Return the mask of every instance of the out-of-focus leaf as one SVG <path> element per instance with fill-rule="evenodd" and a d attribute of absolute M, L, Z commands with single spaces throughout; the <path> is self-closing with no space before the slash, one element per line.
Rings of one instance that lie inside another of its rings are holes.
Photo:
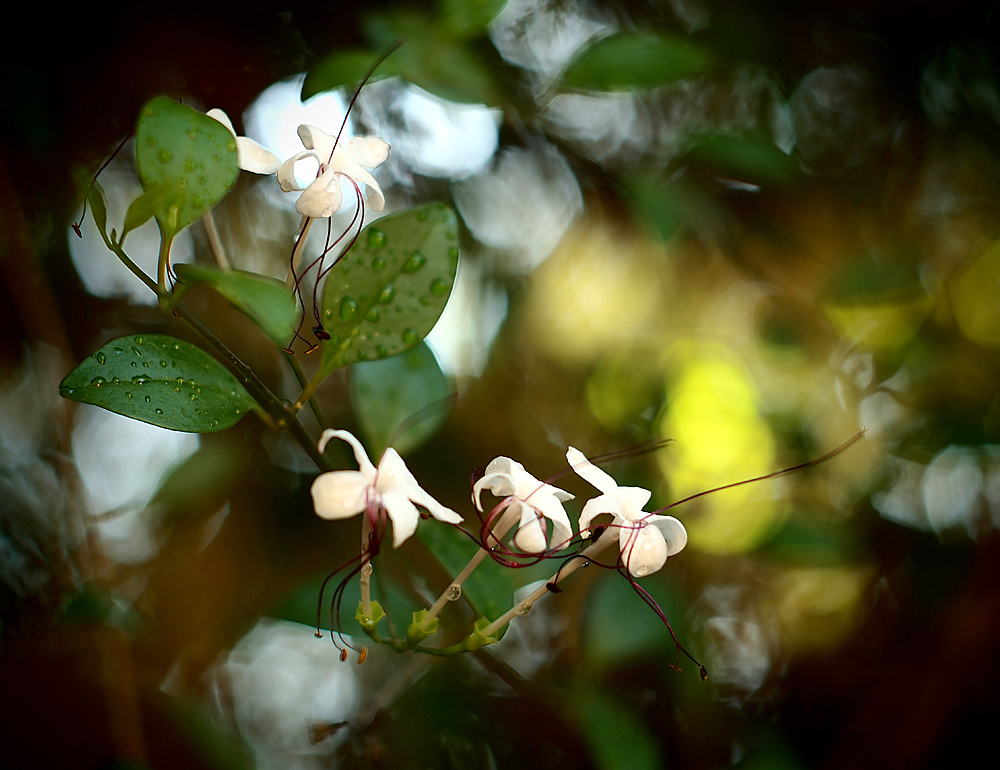
<path fill-rule="evenodd" d="M 366 26 L 367 37 L 375 43 L 372 49 L 352 49 L 336 51 L 323 59 L 307 75 L 302 91 L 303 100 L 321 92 L 342 87 L 354 88 L 382 52 L 399 40 L 405 41 L 378 68 L 373 79 L 396 76 L 446 100 L 465 103 L 497 105 L 501 102 L 493 77 L 479 54 L 464 41 L 452 36 L 449 31 L 420 17 L 400 14 L 392 16 L 373 15 Z"/>
<path fill-rule="evenodd" d="M 351 371 L 351 401 L 368 444 L 379 454 L 390 442 L 397 451 L 404 455 L 422 444 L 436 433 L 447 417 L 448 410 L 449 383 L 432 352 L 424 341 L 407 352 L 383 361 L 365 362 L 354 365 Z M 411 418 L 416 418 L 401 433 L 396 432 Z"/>
<path fill-rule="evenodd" d="M 216 510 L 224 501 L 239 475 L 242 462 L 242 445 L 234 441 L 201 442 L 199 449 L 165 478 L 151 503 L 165 508 L 172 513 L 187 515 Z"/>
<path fill-rule="evenodd" d="M 574 710 L 582 725 L 594 756 L 596 766 L 602 770 L 655 770 L 664 766 L 655 740 L 638 717 L 616 701 L 598 690 L 589 688 L 576 693 L 573 699 Z"/>
<path fill-rule="evenodd" d="M 296 310 L 294 298 L 283 282 L 258 274 L 241 271 L 224 271 L 211 266 L 187 264 L 177 264 L 174 269 L 181 282 L 187 284 L 205 284 L 210 286 L 256 323 L 267 336 L 279 346 L 285 346 L 291 337 L 296 315 Z"/>
<path fill-rule="evenodd" d="M 588 660 L 605 665 L 614 665 L 643 654 L 654 653 L 673 663 L 675 648 L 668 630 L 651 608 L 637 595 L 626 581 L 611 574 L 597 585 L 590 598 L 584 619 L 584 653 Z M 689 637 L 684 618 L 687 605 L 669 590 L 661 576 L 641 581 L 641 585 L 657 602 L 683 643 Z M 699 678 L 695 664 L 686 665 L 682 660 L 681 665 L 686 669 L 691 668 L 693 678 Z"/>
<path fill-rule="evenodd" d="M 649 223 L 655 233 L 664 241 L 668 240 L 686 224 L 685 207 L 686 199 L 680 187 L 675 183 L 667 181 L 657 181 L 641 178 L 633 181 L 630 187 L 630 199 L 640 215 Z"/>
<path fill-rule="evenodd" d="M 712 65 L 712 57 L 705 49 L 680 37 L 667 34 L 653 34 L 641 32 L 625 32 L 606 37 L 589 46 L 571 63 L 563 74 L 562 83 L 565 87 L 594 90 L 611 90 L 652 88 L 702 73 Z"/>
<path fill-rule="evenodd" d="M 485 33 L 487 26 L 505 5 L 507 0 L 439 0 L 439 12 L 445 27 L 456 36 L 471 37 Z"/>
<path fill-rule="evenodd" d="M 442 204 L 431 204 L 384 217 L 364 229 L 353 248 L 328 275 L 323 294 L 322 324 L 331 339 L 324 341 L 322 368 L 325 372 L 356 362 L 385 358 L 409 350 L 429 333 L 444 309 L 453 287 L 459 255 L 457 218 L 453 211 Z"/>
<path fill-rule="evenodd" d="M 225 126 L 204 114 L 166 97 L 157 97 L 146 104 L 141 111 L 136 131 L 136 152 L 138 172 L 145 191 L 171 186 L 172 191 L 163 194 L 154 208 L 154 214 L 165 237 L 169 239 L 216 204 L 233 187 L 239 173 L 235 138 Z"/>
<path fill-rule="evenodd" d="M 202 350 L 186 342 L 165 335 L 134 335 L 114 339 L 77 366 L 60 384 L 60 394 L 69 399 L 98 406 L 125 416 L 172 430 L 202 433 L 218 431 L 232 426 L 256 404 L 243 387 L 224 366 Z"/>
<path fill-rule="evenodd" d="M 738 136 L 730 134 L 717 134 L 698 141 L 687 153 L 689 159 L 715 167 L 721 175 L 758 185 L 776 184 L 783 185 L 792 181 L 800 170 L 797 162 L 773 144 L 757 138 Z"/>

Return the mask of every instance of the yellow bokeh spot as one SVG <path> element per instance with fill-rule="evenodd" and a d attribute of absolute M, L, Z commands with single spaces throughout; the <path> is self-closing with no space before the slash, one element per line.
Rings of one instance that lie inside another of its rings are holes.
<path fill-rule="evenodd" d="M 981 250 L 962 272 L 957 275 L 950 285 L 951 302 L 956 321 L 963 335 L 974 342 L 994 347 L 1000 346 L 1000 241 L 994 241 Z"/>
<path fill-rule="evenodd" d="M 774 441 L 769 426 L 759 415 L 757 390 L 749 372 L 722 347 L 706 341 L 684 341 L 671 354 L 674 374 L 668 385 L 668 405 L 659 422 L 659 435 L 676 440 L 670 451 L 658 454 L 674 498 L 680 499 L 702 491 L 770 472 L 774 461 Z M 713 553 L 740 553 L 753 549 L 771 535 L 784 518 L 785 510 L 771 488 L 761 486 L 772 482 L 761 482 L 707 495 L 674 512 L 687 526 L 691 546 Z"/>
<path fill-rule="evenodd" d="M 589 363 L 608 353 L 635 344 L 636 340 L 650 336 L 650 326 L 664 299 L 655 261 L 647 251 L 657 247 L 599 221 L 578 224 L 568 233 L 557 249 L 533 276 L 528 299 L 528 314 L 532 336 L 551 358 L 570 364 Z"/>
<path fill-rule="evenodd" d="M 904 345 L 914 337 L 932 309 L 933 300 L 930 296 L 923 294 L 918 296 L 896 301 L 885 301 L 869 304 L 831 304 L 826 307 L 826 312 L 842 336 L 857 344 L 862 345 L 876 351 L 889 351 Z"/>
<path fill-rule="evenodd" d="M 775 595 L 775 613 L 781 629 L 783 644 L 790 653 L 816 652 L 837 647 L 856 626 L 862 609 L 862 602 L 871 578 L 869 569 L 854 567 L 823 567 L 819 568 L 791 568 L 783 571 Z"/>

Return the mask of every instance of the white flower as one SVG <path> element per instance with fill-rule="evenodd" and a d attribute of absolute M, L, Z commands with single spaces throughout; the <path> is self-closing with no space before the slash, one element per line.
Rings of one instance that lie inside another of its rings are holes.
<path fill-rule="evenodd" d="M 516 547 L 527 553 L 539 553 L 547 550 L 546 528 L 543 517 L 553 522 L 552 543 L 562 549 L 572 536 L 569 520 L 562 503 L 573 498 L 573 495 L 540 481 L 525 471 L 521 464 L 506 457 L 498 457 L 489 464 L 483 477 L 474 486 L 473 495 L 477 508 L 482 511 L 480 496 L 483 488 L 489 489 L 498 497 L 502 496 L 507 498 L 501 505 L 513 508 L 519 512 L 519 526 L 513 542 Z"/>
<path fill-rule="evenodd" d="M 663 566 L 667 558 L 681 551 L 687 543 L 687 533 L 682 523 L 674 517 L 646 513 L 642 509 L 651 496 L 650 491 L 635 487 L 620 487 L 610 475 L 595 466 L 577 449 L 570 447 L 567 452 L 567 459 L 575 472 L 604 494 L 587 502 L 580 516 L 579 525 L 581 534 L 587 530 L 594 517 L 603 513 L 611 513 L 614 518 L 612 526 L 618 526 L 622 559 L 632 576 L 641 577 L 656 572 Z"/>
<path fill-rule="evenodd" d="M 268 175 L 276 173 L 280 165 L 278 157 L 249 138 L 237 136 L 229 117 L 221 110 L 216 108 L 208 111 L 206 114 L 226 127 L 236 140 L 238 156 L 238 165 L 241 169 L 255 173 Z"/>
<path fill-rule="evenodd" d="M 373 168 L 388 160 L 390 146 L 383 140 L 376 137 L 355 137 L 344 143 L 335 143 L 336 139 L 315 126 L 304 124 L 298 127 L 298 134 L 306 150 L 297 153 L 283 163 L 278 170 L 278 181 L 285 192 L 304 190 L 296 204 L 296 210 L 304 216 L 315 218 L 329 217 L 341 207 L 343 200 L 341 185 L 342 177 L 347 177 L 356 184 L 365 184 L 368 191 L 366 207 L 374 211 L 381 211 L 384 206 L 384 197 L 375 179 L 365 167 Z M 319 164 L 319 172 L 315 179 L 304 188 L 299 186 L 295 176 L 294 164 L 307 157 L 314 158 Z"/>
<path fill-rule="evenodd" d="M 392 447 L 385 450 L 377 468 L 372 464 L 359 440 L 347 431 L 327 429 L 323 433 L 318 445 L 321 454 L 332 437 L 340 438 L 352 446 L 359 468 L 356 472 L 348 470 L 327 472 L 317 477 L 311 488 L 316 514 L 325 519 L 344 519 L 368 510 L 373 517 L 384 511 L 393 524 L 393 544 L 396 548 L 413 534 L 419 521 L 419 514 L 414 503 L 424 507 L 436 519 L 453 524 L 463 522 L 460 515 L 439 503 L 421 488 L 408 470 L 399 454 Z"/>

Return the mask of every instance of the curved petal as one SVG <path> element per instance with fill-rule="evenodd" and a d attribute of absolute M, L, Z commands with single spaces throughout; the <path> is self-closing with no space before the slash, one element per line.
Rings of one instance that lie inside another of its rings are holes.
<path fill-rule="evenodd" d="M 296 211 L 304 216 L 315 218 L 328 218 L 342 206 L 343 196 L 340 186 L 339 175 L 327 166 L 317 177 L 302 193 L 296 203 Z"/>
<path fill-rule="evenodd" d="M 665 539 L 667 547 L 667 556 L 672 556 L 684 549 L 686 545 L 688 537 L 685 527 L 679 520 L 671 516 L 650 515 L 646 520 L 648 524 L 657 528 Z"/>
<path fill-rule="evenodd" d="M 374 168 L 388 160 L 390 149 L 390 145 L 379 137 L 353 137 L 343 146 L 343 150 L 359 164 L 369 168 Z"/>
<path fill-rule="evenodd" d="M 311 492 L 316 513 L 322 518 L 333 520 L 347 518 L 363 511 L 366 505 L 367 492 L 370 487 L 368 480 L 362 471 L 335 471 L 322 474 L 315 479 L 311 487 Z"/>
<path fill-rule="evenodd" d="M 454 524 L 461 523 L 463 519 L 460 515 L 439 503 L 419 486 L 414 476 L 406 467 L 404 462 L 396 450 L 390 447 L 385 450 L 379 464 L 376 484 L 376 488 L 386 500 L 391 496 L 402 495 L 412 502 L 422 506 L 436 519 Z"/>
<path fill-rule="evenodd" d="M 516 489 L 514 482 L 510 475 L 506 473 L 489 473 L 481 478 L 474 486 L 473 491 L 473 498 L 478 510 L 483 511 L 481 500 L 481 494 L 483 489 L 489 489 L 497 497 L 506 497 L 514 494 Z"/>
<path fill-rule="evenodd" d="M 357 184 L 364 184 L 368 192 L 366 203 L 367 208 L 374 211 L 381 211 L 384 207 L 384 196 L 378 184 L 372 175 L 364 168 L 350 160 L 344 161 L 341 156 L 335 154 L 335 160 L 330 167 L 350 178 Z M 341 162 L 337 162 L 337 158 L 341 158 Z"/>
<path fill-rule="evenodd" d="M 515 547 L 526 553 L 541 553 L 547 549 L 546 533 L 543 518 L 532 507 L 522 503 L 518 528 L 512 541 Z"/>
<path fill-rule="evenodd" d="M 348 431 L 342 430 L 326 429 L 322 434 L 318 443 L 318 450 L 322 454 L 331 438 L 339 438 L 352 446 L 354 454 L 359 466 L 359 470 L 364 476 L 368 485 L 374 484 L 376 476 L 376 469 L 369 459 L 360 441 Z"/>
<path fill-rule="evenodd" d="M 573 470 L 592 485 L 606 495 L 614 493 L 618 488 L 617 482 L 608 474 L 591 463 L 583 453 L 573 447 L 569 447 L 566 457 Z"/>
<path fill-rule="evenodd" d="M 297 130 L 298 135 L 303 145 L 306 149 L 315 151 L 321 163 L 326 163 L 330 162 L 334 149 L 335 138 L 317 127 L 307 124 L 301 124 Z"/>
<path fill-rule="evenodd" d="M 642 509 L 649 500 L 651 496 L 651 492 L 645 489 L 636 487 L 618 487 L 617 492 L 617 499 L 621 515 L 628 521 L 635 521 L 646 518 L 649 514 L 646 514 Z"/>
<path fill-rule="evenodd" d="M 622 559 L 631 574 L 635 577 L 642 577 L 658 571 L 665 564 L 667 557 L 667 545 L 661 532 L 654 526 L 650 526 L 643 523 L 639 525 L 623 526 L 620 532 L 620 542 Z"/>
<path fill-rule="evenodd" d="M 210 117 L 225 126 L 230 133 L 235 137 L 237 136 L 232 123 L 227 114 L 222 110 L 218 108 L 214 108 L 207 111 L 206 115 Z"/>
<path fill-rule="evenodd" d="M 561 502 L 553 493 L 531 498 L 530 504 L 546 518 L 553 523 L 553 531 L 551 537 L 552 548 L 560 549 L 566 545 L 573 536 L 569 519 Z"/>
<path fill-rule="evenodd" d="M 241 169 L 254 173 L 268 175 L 273 174 L 280 168 L 281 163 L 278 157 L 260 145 L 246 137 L 237 137 L 238 165 Z"/>
<path fill-rule="evenodd" d="M 232 123 L 227 114 L 219 108 L 213 108 L 205 114 L 223 125 L 236 139 L 238 155 L 238 165 L 241 169 L 260 174 L 273 174 L 281 166 L 280 161 L 275 155 L 252 140 L 237 135 Z"/>
<path fill-rule="evenodd" d="M 408 498 L 403 489 L 399 488 L 383 494 L 382 503 L 393 525 L 393 547 L 398 547 L 414 533 L 419 522 L 419 514 L 416 508 Z"/>
<path fill-rule="evenodd" d="M 277 172 L 277 177 L 281 187 L 284 192 L 290 192 L 304 189 L 298 183 L 295 173 L 295 164 L 307 157 L 311 157 L 315 159 L 319 162 L 319 157 L 313 150 L 305 150 L 295 154 L 282 163 Z"/>
<path fill-rule="evenodd" d="M 581 533 L 589 529 L 589 525 L 593 518 L 600 514 L 609 513 L 613 515 L 617 521 L 622 519 L 615 496 L 611 495 L 602 495 L 588 501 L 584 506 L 578 521 L 578 526 Z"/>
<path fill-rule="evenodd" d="M 463 519 L 458 513 L 436 501 L 431 495 L 418 486 L 414 486 L 406 489 L 406 493 L 410 500 L 423 507 L 437 520 L 452 524 L 458 524 L 462 523 Z"/>

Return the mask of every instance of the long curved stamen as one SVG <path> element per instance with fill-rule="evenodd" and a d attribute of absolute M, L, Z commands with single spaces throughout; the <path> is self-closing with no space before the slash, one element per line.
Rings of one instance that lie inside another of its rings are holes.
<path fill-rule="evenodd" d="M 676 670 L 681 670 L 678 664 L 680 652 L 682 653 L 698 667 L 701 679 L 708 680 L 708 671 L 679 641 L 676 634 L 656 600 L 635 580 L 624 566 L 619 566 L 618 572 L 626 578 L 633 589 L 640 597 L 656 614 L 666 627 L 675 644 L 675 663 L 670 666 Z"/>
<path fill-rule="evenodd" d="M 87 205 L 90 193 L 99 176 L 103 171 L 117 155 L 128 141 L 135 134 L 134 130 L 128 133 L 121 141 L 114 150 L 93 175 L 90 183 L 84 196 L 84 203 L 82 212 L 78 221 L 71 222 L 71 226 L 76 235 L 81 238 L 83 237 L 81 227 L 86 215 Z"/>

